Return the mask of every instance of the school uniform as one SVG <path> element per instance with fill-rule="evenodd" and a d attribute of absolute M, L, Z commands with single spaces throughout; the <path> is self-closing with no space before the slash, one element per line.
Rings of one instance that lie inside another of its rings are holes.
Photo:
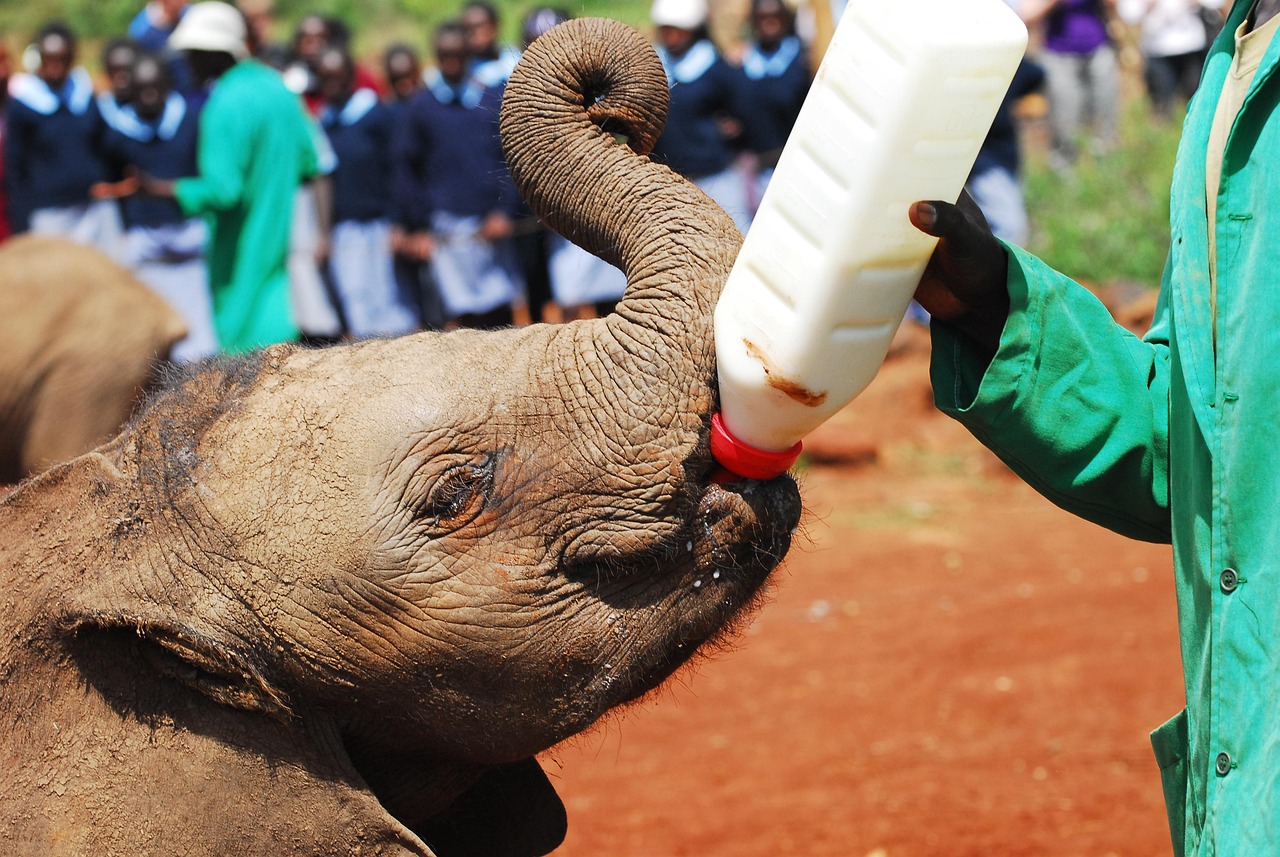
<path fill-rule="evenodd" d="M 513 46 L 502 46 L 497 56 L 489 59 L 473 60 L 470 64 L 468 70 L 469 77 L 487 88 L 503 88 L 523 54 Z"/>
<path fill-rule="evenodd" d="M 105 128 L 87 71 L 77 67 L 57 93 L 35 74 L 18 74 L 11 79 L 6 138 L 4 142 L 5 180 L 10 218 L 15 232 L 29 231 L 63 237 L 94 247 L 113 258 L 119 258 L 122 230 L 118 206 L 114 200 L 90 200 L 90 190 L 93 184 L 111 179 L 101 142 Z"/>
<path fill-rule="evenodd" d="M 430 271 L 449 316 L 484 315 L 511 303 L 524 288 L 511 239 L 488 243 L 477 235 L 486 216 L 498 211 L 514 219 L 518 213 L 518 197 L 504 161 L 498 125 L 502 89 L 484 87 L 472 78 L 452 86 L 434 68 L 425 76 L 426 86 L 405 105 L 394 137 L 392 158 L 397 222 L 408 232 L 431 231 L 435 244 Z"/>
<path fill-rule="evenodd" d="M 745 51 L 737 80 L 735 111 L 742 118 L 744 145 L 757 158 L 757 172 L 753 189 L 752 212 L 757 208 L 772 176 L 782 150 L 795 123 L 808 92 L 811 81 L 809 57 L 799 38 L 792 36 L 782 40 L 773 50 L 767 51 L 754 42 Z"/>
<path fill-rule="evenodd" d="M 173 347 L 172 358 L 175 362 L 191 362 L 214 355 L 218 351 L 205 256 L 207 228 L 203 218 L 185 216 L 175 200 L 138 194 L 122 201 L 125 235 L 123 260 L 142 282 L 166 300 L 185 320 L 189 334 Z M 143 119 L 132 105 L 119 106 L 108 94 L 99 101 L 107 127 L 103 145 L 111 159 L 122 165 L 131 165 L 160 179 L 175 179 L 197 174 L 198 114 L 179 93 L 170 93 L 162 113 L 154 119 Z"/>
<path fill-rule="evenodd" d="M 393 115 L 371 89 L 357 89 L 341 108 L 325 107 L 319 119 L 336 156 L 337 165 L 332 175 L 334 206 L 330 253 L 330 276 L 342 308 L 348 332 L 356 338 L 407 333 L 417 326 L 417 313 L 413 297 L 401 293 L 395 278 L 390 244 L 391 170 L 389 159 Z"/>
<path fill-rule="evenodd" d="M 393 254 L 393 268 L 398 286 L 402 294 L 410 296 L 415 300 L 418 324 L 421 328 L 429 330 L 442 330 L 448 320 L 436 285 L 430 275 L 429 264 L 403 254 Z M 413 94 L 404 98 L 392 97 L 384 101 L 390 115 L 393 145 L 396 132 L 402 121 L 406 107 Z M 396 204 L 392 200 L 392 219 L 395 224 Z"/>
<path fill-rule="evenodd" d="M 678 58 L 673 57 L 660 45 L 656 49 L 666 71 L 671 90 L 667 124 L 654 149 L 652 157 L 695 183 L 733 218 L 741 230 L 745 231 L 750 221 L 748 178 L 734 167 L 736 153 L 722 136 L 717 119 L 719 113 L 732 113 L 734 106 L 735 74 L 710 41 L 705 39 L 697 42 Z"/>

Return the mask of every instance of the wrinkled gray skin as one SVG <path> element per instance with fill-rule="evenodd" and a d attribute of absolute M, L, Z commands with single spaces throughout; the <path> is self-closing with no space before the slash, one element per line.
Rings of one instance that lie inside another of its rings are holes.
<path fill-rule="evenodd" d="M 691 186 L 614 139 L 621 132 L 642 152 L 657 135 L 665 109 L 666 78 L 643 38 L 619 24 L 579 20 L 538 41 L 508 88 L 503 127 L 513 172 L 538 209 L 559 228 L 624 266 L 631 286 L 617 313 L 601 320 L 487 333 L 427 334 L 315 352 L 286 347 L 205 368 L 164 394 L 112 443 L 26 483 L 0 506 L 0 840 L 16 854 L 543 854 L 561 841 L 564 812 L 533 756 L 649 691 L 742 615 L 787 549 L 801 510 L 792 480 L 713 484 L 707 427 L 715 404 L 711 309 L 741 239 L 728 217 Z"/>

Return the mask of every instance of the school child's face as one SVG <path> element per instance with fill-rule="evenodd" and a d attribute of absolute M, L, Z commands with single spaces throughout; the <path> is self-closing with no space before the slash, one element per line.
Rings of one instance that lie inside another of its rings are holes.
<path fill-rule="evenodd" d="M 437 65 L 442 76 L 451 83 L 456 83 L 462 80 L 465 76 L 468 53 L 465 43 L 459 38 L 448 37 L 438 40 L 435 49 Z"/>
<path fill-rule="evenodd" d="M 158 117 L 163 110 L 170 91 L 169 85 L 163 70 L 151 59 L 137 64 L 133 77 L 135 110 L 143 117 L 149 119 Z"/>
<path fill-rule="evenodd" d="M 461 25 L 466 33 L 466 48 L 475 55 L 487 55 L 495 45 L 497 37 L 497 28 L 495 24 L 483 9 L 472 8 L 465 11 L 460 20 Z"/>
<path fill-rule="evenodd" d="M 766 44 L 773 44 L 779 42 L 789 34 L 790 26 L 788 13 L 781 2 L 771 2 L 767 0 L 758 4 L 752 18 L 753 29 L 758 40 Z"/>
<path fill-rule="evenodd" d="M 39 44 L 40 60 L 39 75 L 51 89 L 59 89 L 65 84 L 75 58 L 72 48 L 61 35 L 49 35 Z"/>
<path fill-rule="evenodd" d="M 695 31 L 671 26 L 660 26 L 658 30 L 658 38 L 663 47 L 671 54 L 680 55 L 684 53 L 693 45 L 696 35 Z"/>
<path fill-rule="evenodd" d="M 133 96 L 133 66 L 137 56 L 131 48 L 115 48 L 106 56 L 105 70 L 110 80 L 113 94 L 119 102 L 127 102 Z"/>

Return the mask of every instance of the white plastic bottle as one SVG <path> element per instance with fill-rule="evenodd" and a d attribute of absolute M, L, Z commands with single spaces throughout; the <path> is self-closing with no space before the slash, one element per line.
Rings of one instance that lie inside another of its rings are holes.
<path fill-rule="evenodd" d="M 1027 28 L 1003 0 L 850 0 L 716 308 L 714 323 L 722 410 L 713 427 L 713 452 L 730 471 L 754 478 L 772 478 L 795 462 L 801 438 L 861 393 L 878 371 L 936 242 L 910 225 L 907 208 L 918 199 L 957 199 L 1027 45 Z"/>

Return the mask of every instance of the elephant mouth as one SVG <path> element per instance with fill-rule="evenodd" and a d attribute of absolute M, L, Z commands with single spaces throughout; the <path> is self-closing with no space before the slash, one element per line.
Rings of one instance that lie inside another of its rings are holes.
<path fill-rule="evenodd" d="M 687 521 L 660 552 L 627 564 L 627 569 L 613 580 L 601 582 L 597 576 L 594 594 L 609 612 L 605 634 L 608 659 L 599 675 L 600 700 L 605 708 L 628 703 L 647 695 L 699 653 L 713 650 L 720 641 L 729 639 L 762 602 L 768 581 L 788 550 L 803 513 L 798 488 L 790 476 L 764 481 L 742 480 L 725 484 L 705 484 Z"/>

